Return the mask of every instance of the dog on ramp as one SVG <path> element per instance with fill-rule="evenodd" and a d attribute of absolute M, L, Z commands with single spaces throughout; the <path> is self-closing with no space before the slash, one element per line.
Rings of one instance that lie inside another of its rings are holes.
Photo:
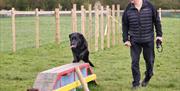
<path fill-rule="evenodd" d="M 70 44 L 74 60 L 73 59 L 73 63 L 76 63 L 80 61 L 81 60 L 82 60 L 86 63 L 89 63 L 90 65 L 90 66 L 94 67 L 94 66 L 89 59 L 89 54 L 88 45 L 86 40 L 83 35 L 83 34 L 76 32 L 69 34 Z"/>

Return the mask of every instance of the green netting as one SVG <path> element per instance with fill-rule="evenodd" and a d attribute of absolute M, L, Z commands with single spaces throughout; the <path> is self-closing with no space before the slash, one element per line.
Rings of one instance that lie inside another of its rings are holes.
<path fill-rule="evenodd" d="M 35 35 L 36 27 L 35 23 L 36 19 L 35 15 L 27 16 L 18 16 L 17 14 L 16 19 L 16 42 L 17 50 L 25 48 L 35 47 Z M 51 15 L 40 15 L 39 18 L 40 19 L 39 23 L 40 33 L 40 46 L 51 43 L 55 43 L 55 34 L 56 28 L 55 21 L 55 17 L 52 13 Z M 12 51 L 12 36 L 11 21 L 11 17 L 6 15 L 2 15 L 1 13 L 0 18 L 0 52 L 7 51 Z M 69 40 L 68 36 L 72 31 L 72 19 L 71 14 L 67 14 L 65 15 L 61 15 L 60 18 L 60 32 L 61 42 L 67 41 Z M 96 15 L 92 14 L 92 34 L 89 38 L 88 36 L 90 32 L 89 31 L 89 18 L 87 13 L 86 15 L 86 23 L 85 28 L 87 41 L 91 41 L 91 49 L 94 49 L 95 35 L 95 16 Z M 180 13 L 164 12 L 162 12 L 162 17 L 171 17 L 180 18 Z M 81 17 L 79 13 L 77 16 L 77 28 L 78 32 L 81 32 Z M 105 14 L 104 15 L 104 30 L 105 30 L 107 22 L 107 18 Z M 106 36 L 103 38 L 105 39 L 105 43 L 104 45 L 106 48 Z M 118 29 L 119 28 L 116 29 L 121 31 L 120 26 L 115 26 L 118 27 L 120 28 Z M 100 47 L 100 40 L 99 42 L 99 49 Z"/>
<path fill-rule="evenodd" d="M 179 13 L 177 12 L 162 12 L 162 17 L 169 17 L 180 18 L 180 11 Z"/>
<path fill-rule="evenodd" d="M 0 52 L 5 51 L 11 51 L 12 49 L 11 45 L 12 47 L 12 40 L 11 25 L 11 18 L 9 17 L 0 17 Z"/>

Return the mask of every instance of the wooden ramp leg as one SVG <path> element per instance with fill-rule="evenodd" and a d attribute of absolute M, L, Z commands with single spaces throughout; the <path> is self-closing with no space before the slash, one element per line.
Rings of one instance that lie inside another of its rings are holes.
<path fill-rule="evenodd" d="M 83 77 L 83 76 L 79 68 L 80 67 L 76 67 L 75 69 L 79 79 L 83 87 L 84 91 L 89 91 L 88 85 L 87 84 L 84 78 Z"/>

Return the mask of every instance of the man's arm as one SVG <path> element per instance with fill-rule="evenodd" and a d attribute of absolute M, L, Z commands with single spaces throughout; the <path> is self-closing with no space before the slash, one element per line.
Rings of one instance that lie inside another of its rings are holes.
<path fill-rule="evenodd" d="M 122 17 L 122 30 L 123 34 L 122 32 L 123 39 L 123 43 L 124 42 L 128 41 L 128 32 L 129 28 L 127 27 L 129 27 L 128 23 L 127 14 L 126 10 L 125 10 Z"/>
<path fill-rule="evenodd" d="M 156 32 L 156 37 L 162 37 L 162 32 L 161 23 L 159 15 L 160 14 L 156 11 L 158 10 L 154 8 L 156 7 L 152 6 L 153 8 L 153 22 L 155 26 Z"/>

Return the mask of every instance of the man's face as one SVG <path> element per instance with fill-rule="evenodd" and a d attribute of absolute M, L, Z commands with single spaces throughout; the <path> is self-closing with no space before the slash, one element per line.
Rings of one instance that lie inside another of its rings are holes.
<path fill-rule="evenodd" d="M 131 3 L 137 4 L 142 0 L 131 0 Z"/>

